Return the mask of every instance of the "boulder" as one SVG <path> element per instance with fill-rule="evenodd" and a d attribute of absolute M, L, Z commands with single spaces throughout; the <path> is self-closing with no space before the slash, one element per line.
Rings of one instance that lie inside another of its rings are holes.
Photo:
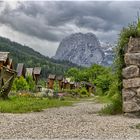
<path fill-rule="evenodd" d="M 135 112 L 140 111 L 140 107 L 136 102 L 130 101 L 128 102 L 123 102 L 123 111 L 128 113 L 131 112 Z"/>
<path fill-rule="evenodd" d="M 140 53 L 126 53 L 124 57 L 125 64 L 128 65 L 136 65 L 140 66 Z"/>
<path fill-rule="evenodd" d="M 136 92 L 135 92 L 130 89 L 123 89 L 122 92 L 123 101 L 127 101 L 132 100 L 132 99 L 136 94 Z"/>
<path fill-rule="evenodd" d="M 127 67 L 122 70 L 122 74 L 124 78 L 129 79 L 127 78 L 138 77 L 139 75 L 139 70 L 138 66 L 132 65 L 131 65 Z"/>
<path fill-rule="evenodd" d="M 131 53 L 140 52 L 140 38 L 136 38 L 130 37 L 129 41 L 128 46 L 127 52 L 129 53 L 130 52 Z"/>
<path fill-rule="evenodd" d="M 131 79 L 124 79 L 123 82 L 123 87 L 127 89 L 127 88 L 131 88 L 140 87 L 140 78 L 133 78 Z"/>

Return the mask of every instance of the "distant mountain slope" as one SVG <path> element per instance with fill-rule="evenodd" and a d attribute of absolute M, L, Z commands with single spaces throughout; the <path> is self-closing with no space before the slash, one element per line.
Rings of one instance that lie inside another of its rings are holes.
<path fill-rule="evenodd" d="M 53 58 L 57 60 L 67 60 L 78 65 L 83 66 L 89 67 L 90 66 L 94 64 L 109 65 L 110 65 L 113 60 L 112 61 L 112 57 L 110 57 L 111 51 L 110 54 L 107 54 L 108 52 L 106 48 L 105 49 L 101 47 L 101 45 L 97 37 L 92 33 L 85 33 L 87 34 L 79 33 L 74 33 L 76 34 L 71 34 L 71 35 L 66 37 L 61 41 L 56 53 L 54 57 Z"/>
<path fill-rule="evenodd" d="M 23 63 L 27 66 L 25 67 L 33 67 L 38 66 L 42 67 L 42 77 L 46 78 L 49 73 L 57 74 L 58 75 L 64 74 L 65 71 L 71 67 L 77 67 L 77 65 L 70 63 L 72 62 L 62 61 L 57 61 L 48 57 L 46 57 L 42 55 L 38 52 L 37 52 L 31 48 L 27 47 L 15 42 L 13 42 L 8 39 L 1 37 L 0 38 L 0 51 L 6 51 L 10 52 L 10 55 L 14 62 L 14 66 L 16 67 L 17 63 Z"/>

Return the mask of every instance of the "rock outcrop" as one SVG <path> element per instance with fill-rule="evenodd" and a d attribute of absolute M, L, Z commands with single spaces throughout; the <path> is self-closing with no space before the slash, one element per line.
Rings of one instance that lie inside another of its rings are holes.
<path fill-rule="evenodd" d="M 122 70 L 123 80 L 123 88 L 122 92 L 123 102 L 123 111 L 127 114 L 140 115 L 140 38 L 134 38 L 130 37 L 126 52 L 125 51 L 124 59 L 126 66 L 127 67 Z"/>
<path fill-rule="evenodd" d="M 101 64 L 104 59 L 104 53 L 102 49 L 99 41 L 96 36 L 92 33 L 83 34 L 81 33 L 75 33 L 63 39 L 59 46 L 55 56 L 54 55 L 54 59 L 63 60 L 67 60 L 73 63 L 83 66 L 91 66 L 91 65 L 96 63 L 97 64 Z"/>

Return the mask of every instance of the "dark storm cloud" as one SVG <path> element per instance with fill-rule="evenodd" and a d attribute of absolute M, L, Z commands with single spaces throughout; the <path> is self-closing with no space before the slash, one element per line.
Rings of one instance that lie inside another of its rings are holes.
<path fill-rule="evenodd" d="M 57 34 L 55 30 L 51 26 L 47 26 L 41 18 L 42 17 L 31 16 L 24 13 L 24 11 L 20 11 L 18 8 L 13 10 L 7 5 L 6 6 L 2 13 L 0 17 L 0 22 L 3 24 L 5 24 L 13 28 L 13 29 L 29 35 L 35 36 L 41 39 L 46 39 L 52 41 L 57 41 L 59 40 L 59 36 L 57 36 Z"/>
<path fill-rule="evenodd" d="M 136 12 L 139 8 L 140 2 L 88 2 L 84 1 L 70 2 L 59 2 L 61 1 L 53 2 L 47 1 L 45 2 L 18 2 L 18 3 L 17 7 L 12 9 L 8 4 L 6 4 L 5 9 L 1 12 L 0 17 L 0 23 L 9 26 L 15 30 L 31 36 L 34 36 L 38 38 L 43 39 L 54 42 L 60 41 L 63 37 L 73 32 L 71 31 L 73 30 L 68 29 L 68 25 L 74 25 L 78 27 L 79 28 L 83 28 L 88 30 L 95 31 L 105 34 L 107 32 L 116 31 L 116 33 L 124 26 L 128 24 L 136 14 Z"/>

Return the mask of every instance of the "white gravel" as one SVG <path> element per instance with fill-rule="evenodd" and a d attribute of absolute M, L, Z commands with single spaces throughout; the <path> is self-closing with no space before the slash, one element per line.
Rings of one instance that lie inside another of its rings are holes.
<path fill-rule="evenodd" d="M 0 113 L 0 139 L 75 139 L 83 139 L 108 140 L 117 139 L 122 140 L 127 139 L 132 140 L 136 139 L 140 140 L 140 129 L 133 128 L 136 124 L 140 123 L 140 119 L 129 118 L 122 116 L 124 115 L 110 116 L 102 116 L 98 115 L 97 111 L 102 107 L 102 105 L 94 103 L 87 101 L 89 102 L 84 102 L 75 104 L 74 106 L 68 107 L 64 107 L 47 109 L 41 112 L 21 114 Z"/>

